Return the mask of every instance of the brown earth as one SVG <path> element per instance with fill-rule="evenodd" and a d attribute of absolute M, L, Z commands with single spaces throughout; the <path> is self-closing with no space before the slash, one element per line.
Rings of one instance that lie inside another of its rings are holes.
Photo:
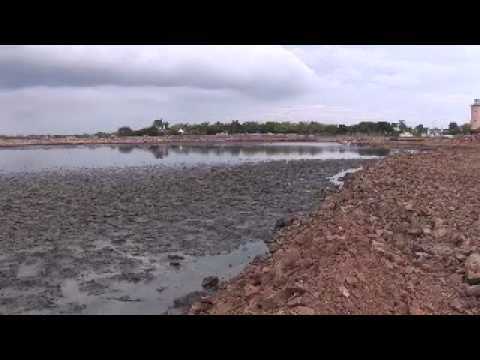
<path fill-rule="evenodd" d="M 241 275 L 221 286 L 221 290 L 212 297 L 193 304 L 191 314 L 480 314 L 480 285 L 475 285 L 480 279 L 466 279 L 465 268 L 470 262 L 469 273 L 480 274 L 479 257 L 475 254 L 480 252 L 480 145 L 471 147 L 445 148 L 413 155 L 395 155 L 367 167 L 348 178 L 343 189 L 328 196 L 321 209 L 309 218 L 286 227 L 277 235 L 278 249 L 268 259 L 257 259 Z"/>

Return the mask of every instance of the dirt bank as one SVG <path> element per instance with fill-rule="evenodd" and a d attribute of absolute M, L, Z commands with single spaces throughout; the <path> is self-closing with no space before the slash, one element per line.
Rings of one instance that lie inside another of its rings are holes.
<path fill-rule="evenodd" d="M 224 284 L 216 295 L 195 304 L 189 312 L 196 314 L 461 314 L 479 314 L 480 307 L 480 267 L 480 216 L 480 146 L 443 149 L 412 155 L 395 155 L 371 165 L 351 176 L 342 190 L 327 197 L 320 210 L 306 221 L 288 226 L 278 236 L 279 248 L 271 258 L 257 261 L 232 281 Z"/>
<path fill-rule="evenodd" d="M 318 208 L 327 188 L 333 186 L 328 178 L 342 170 L 367 164 L 365 160 L 310 160 L 265 162 L 228 167 L 203 167 L 180 169 L 150 167 L 1 174 L 0 182 L 0 314 L 48 313 L 162 313 L 187 292 L 201 289 L 202 277 L 212 275 L 228 277 L 241 269 L 254 256 L 266 251 L 264 243 L 271 239 L 273 232 L 292 216 L 299 216 Z"/>

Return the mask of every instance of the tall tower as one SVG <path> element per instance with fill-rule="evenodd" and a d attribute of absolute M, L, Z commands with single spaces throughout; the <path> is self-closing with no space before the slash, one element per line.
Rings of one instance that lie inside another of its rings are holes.
<path fill-rule="evenodd" d="M 475 132 L 480 132 L 480 99 L 474 99 L 474 103 L 471 106 L 471 130 Z"/>

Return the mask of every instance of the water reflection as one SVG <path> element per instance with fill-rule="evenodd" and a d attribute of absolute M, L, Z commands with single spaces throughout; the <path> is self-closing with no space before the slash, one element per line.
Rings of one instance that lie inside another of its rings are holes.
<path fill-rule="evenodd" d="M 385 149 L 341 145 L 334 143 L 273 143 L 211 144 L 207 145 L 203 144 L 121 145 L 55 146 L 37 146 L 18 148 L 0 149 L 0 172 L 23 171 L 32 171 L 62 168 L 97 168 L 154 165 L 177 166 L 192 166 L 200 164 L 228 164 L 249 161 L 312 159 L 353 159 L 383 157 L 389 154 L 389 150 Z"/>
<path fill-rule="evenodd" d="M 241 156 L 254 156 L 258 155 L 269 156 L 296 155 L 301 157 L 306 155 L 313 157 L 321 154 L 336 153 L 340 154 L 351 153 L 355 153 L 361 156 L 385 156 L 389 154 L 389 149 L 345 146 L 334 144 L 329 145 L 317 144 L 288 144 L 257 144 L 225 145 L 179 145 L 175 144 L 167 145 L 151 145 L 147 146 L 141 145 L 111 145 L 110 147 L 126 154 L 130 153 L 134 150 L 145 151 L 150 153 L 157 159 L 162 159 L 170 155 L 190 155 L 195 154 L 206 155 L 240 157 Z"/>

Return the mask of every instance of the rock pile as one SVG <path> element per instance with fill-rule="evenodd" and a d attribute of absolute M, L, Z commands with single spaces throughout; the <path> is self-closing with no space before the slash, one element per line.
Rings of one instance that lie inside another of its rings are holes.
<path fill-rule="evenodd" d="M 223 286 L 216 295 L 193 306 L 190 313 L 199 314 L 450 314 L 454 313 L 479 314 L 480 305 L 480 148 L 462 148 L 437 149 L 436 151 L 411 155 L 396 155 L 370 165 L 347 180 L 343 190 L 327 197 L 320 210 L 308 220 L 281 229 L 277 236 L 280 246 L 269 259 L 254 262 L 239 276 Z"/>

